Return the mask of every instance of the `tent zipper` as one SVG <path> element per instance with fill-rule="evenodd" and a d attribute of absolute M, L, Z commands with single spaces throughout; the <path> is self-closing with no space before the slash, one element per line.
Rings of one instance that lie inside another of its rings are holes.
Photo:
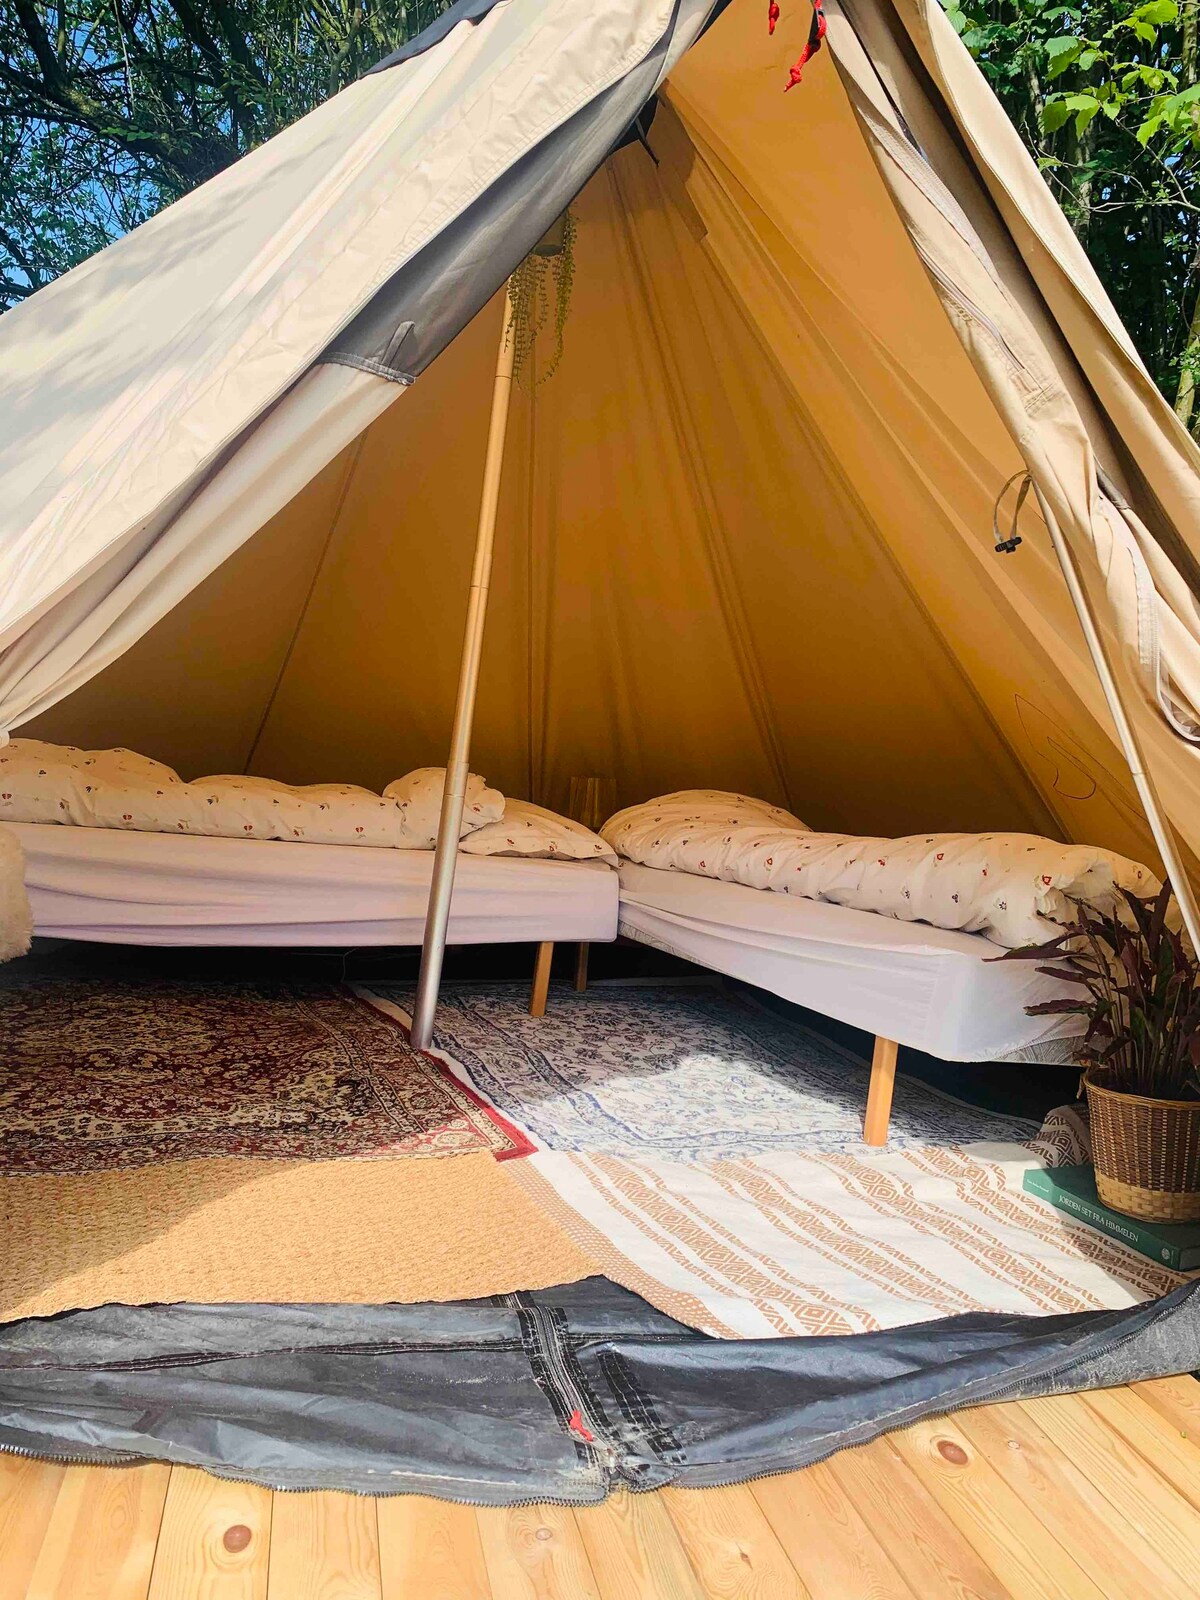
<path fill-rule="evenodd" d="M 358 1488 L 335 1484 L 316 1485 L 309 1483 L 297 1485 L 265 1482 L 263 1478 L 229 1470 L 210 1463 L 177 1461 L 145 1454 L 114 1454 L 103 1457 L 35 1449 L 0 1442 L 0 1454 L 56 1465 L 119 1469 L 156 1463 L 203 1472 L 222 1481 L 266 1488 L 272 1493 L 299 1494 L 326 1490 L 374 1499 L 389 1498 L 403 1494 L 433 1495 L 429 1487 L 420 1485 L 386 1489 L 387 1477 L 381 1474 L 379 1488 Z M 547 1494 L 498 1502 L 475 1496 L 432 1495 L 449 1503 L 485 1509 L 511 1509 L 543 1505 L 587 1508 L 597 1502 Z"/>
<path fill-rule="evenodd" d="M 1029 369 L 1012 347 L 995 321 L 969 298 L 961 288 L 931 256 L 915 237 L 913 242 L 926 269 L 940 287 L 958 306 L 962 312 L 987 332 L 1013 371 L 1040 390 L 1044 385 Z"/>
<path fill-rule="evenodd" d="M 725 1487 L 767 1477 L 784 1475 L 827 1460 L 839 1451 L 901 1429 L 919 1418 L 898 1414 L 882 1427 L 857 1439 L 843 1439 L 817 1454 L 750 1472 L 712 1478 L 702 1485 L 677 1484 L 670 1486 L 695 1489 Z M 1080 1361 L 1076 1353 L 1042 1371 L 1030 1373 L 981 1398 L 971 1393 L 930 1415 L 945 1417 L 980 1404 L 993 1404 L 1027 1396 L 1027 1387 L 1035 1378 L 1051 1382 Z M 97 1457 L 81 1453 L 38 1451 L 0 1441 L 0 1454 L 69 1465 L 124 1467 L 162 1458 L 139 1454 L 119 1454 Z M 549 1338 L 538 1339 L 548 1364 L 554 1367 L 556 1380 L 584 1417 L 603 1424 L 590 1407 L 590 1403 L 571 1378 L 562 1357 L 549 1354 L 558 1347 L 551 1328 Z M 221 1480 L 269 1487 L 274 1492 L 309 1492 L 314 1485 L 263 1484 L 263 1479 L 222 1469 L 207 1463 L 166 1463 L 170 1465 L 195 1465 Z M 1089 1362 L 1104 1358 L 1174 1314 L 1175 1306 L 1158 1311 L 1146 1326 L 1108 1340 L 1086 1354 Z M 595 1503 L 545 1494 L 502 1502 L 508 1508 L 549 1504 L 573 1507 Z M 377 1497 L 391 1493 L 429 1493 L 428 1488 L 413 1487 L 388 1491 L 382 1478 L 379 1490 L 345 1489 L 339 1491 Z M 638 1482 L 636 1476 L 621 1475 L 623 1486 L 634 1492 L 649 1492 L 668 1485 Z M 494 1507 L 498 1502 L 465 1496 L 443 1496 L 455 1503 L 479 1507 Z M 545 1331 L 540 1307 L 523 1305 L 522 1312 L 539 1313 L 539 1331 Z M 616 1482 L 604 1481 L 605 1498 Z"/>
<path fill-rule="evenodd" d="M 530 1334 L 531 1358 L 540 1357 L 545 1388 L 554 1391 L 550 1401 L 559 1409 L 571 1438 L 599 1464 L 602 1460 L 613 1474 L 618 1470 L 621 1454 L 610 1440 L 608 1420 L 598 1412 L 591 1397 L 572 1372 L 563 1349 L 561 1333 L 555 1318 L 541 1306 L 517 1293 L 518 1313 Z"/>

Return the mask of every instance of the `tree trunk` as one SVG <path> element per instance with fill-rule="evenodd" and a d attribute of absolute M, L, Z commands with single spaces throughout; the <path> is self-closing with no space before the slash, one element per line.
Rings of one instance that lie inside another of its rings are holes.
<path fill-rule="evenodd" d="M 1185 427 L 1192 431 L 1200 426 L 1200 417 L 1196 417 L 1196 377 L 1192 365 L 1200 354 L 1200 292 L 1194 306 L 1183 356 L 1174 407 L 1176 414 Z M 1198 24 L 1200 20 L 1200 0 L 1183 0 L 1180 13 L 1181 42 L 1180 47 L 1180 81 L 1184 88 L 1193 87 L 1197 80 Z M 1200 261 L 1193 262 L 1193 276 Z"/>
<path fill-rule="evenodd" d="M 1196 379 L 1192 364 L 1200 355 L 1200 292 L 1195 302 L 1180 372 L 1180 377 L 1174 407 L 1175 412 L 1186 429 L 1193 432 L 1196 403 Z M 1200 416 L 1195 421 L 1200 424 Z"/>
<path fill-rule="evenodd" d="M 1198 25 L 1200 21 L 1200 0 L 1183 0 L 1180 12 L 1181 42 L 1181 63 L 1180 78 L 1182 87 L 1189 88 L 1195 84 L 1197 76 L 1197 59 Z"/>

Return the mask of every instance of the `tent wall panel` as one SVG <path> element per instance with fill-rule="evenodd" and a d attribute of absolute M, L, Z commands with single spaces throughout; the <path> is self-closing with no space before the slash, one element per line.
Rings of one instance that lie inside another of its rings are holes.
<path fill-rule="evenodd" d="M 992 507 L 1006 478 L 1033 463 L 1103 614 L 1167 808 L 1190 846 L 1200 847 L 1200 757 L 1165 721 L 1144 670 L 1143 606 L 1158 628 L 1180 704 L 1200 702 L 1200 611 L 1188 589 L 1200 501 L 1195 452 L 1146 381 L 1061 219 L 1045 222 L 1049 197 L 932 0 L 830 0 L 830 47 L 791 95 L 780 91 L 809 25 L 803 7 L 787 7 L 773 39 L 752 0 L 736 0 L 669 73 L 647 150 L 631 145 L 610 156 L 576 200 L 577 262 L 563 361 L 548 383 L 513 400 L 473 764 L 508 792 L 562 807 L 572 774 L 612 774 L 622 803 L 691 783 L 745 789 L 787 803 L 816 826 L 866 832 L 1019 828 L 1093 841 L 1153 861 L 1155 851 L 1061 572 L 1031 496 L 1013 556 L 993 550 Z M 238 766 L 297 782 L 341 778 L 379 785 L 406 768 L 445 759 L 501 309 L 494 296 L 393 406 L 377 396 L 359 438 L 128 653 L 29 727 L 72 742 L 137 744 L 191 772 Z M 459 199 L 452 229 L 468 261 L 475 135 L 518 176 L 528 156 L 515 127 L 564 130 L 609 69 L 643 72 L 670 19 L 660 0 L 607 0 L 595 13 L 502 0 L 482 23 L 396 69 L 396 109 L 380 72 L 227 183 L 243 209 L 248 172 L 267 173 L 310 234 L 311 260 L 247 234 L 245 317 L 280 316 L 296 362 L 306 315 L 345 327 L 402 260 L 373 204 L 413 231 L 438 203 L 427 185 L 440 172 Z M 103 499 L 101 528 L 120 519 L 100 480 L 110 469 L 168 525 L 193 480 L 174 472 L 175 455 L 207 438 L 210 366 L 232 397 L 266 375 L 227 369 L 240 337 L 228 289 L 196 379 L 196 433 L 157 455 L 158 434 L 135 427 L 78 494 Z M 163 303 L 188 289 L 166 220 L 78 281 L 123 306 L 164 249 Z M 1097 460 L 1160 537 L 1133 528 L 1158 591 L 1135 603 L 1132 554 L 1103 505 Z M 337 163 L 336 206 L 319 216 L 299 177 L 316 169 L 323 140 Z M 489 192 L 497 276 L 507 265 L 509 188 Z M 199 244 L 236 284 L 227 242 L 200 231 Z M 287 286 L 312 300 L 290 323 L 278 300 Z M 4 693 L 33 640 L 0 657 Z M 86 360 L 101 363 L 89 313 L 81 312 Z M 225 177 L 189 212 L 215 216 Z M 154 379 L 190 418 L 186 385 Z M 459 306 L 467 278 L 451 270 L 446 305 Z M 39 680 L 29 707 L 60 692 Z"/>

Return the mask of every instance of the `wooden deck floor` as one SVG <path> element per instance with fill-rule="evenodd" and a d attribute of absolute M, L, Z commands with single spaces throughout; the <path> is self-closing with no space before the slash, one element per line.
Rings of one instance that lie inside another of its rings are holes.
<path fill-rule="evenodd" d="M 575 1512 L 554 1506 L 481 1511 L 416 1497 L 375 1500 L 336 1494 L 275 1494 L 179 1468 L 66 1468 L 0 1455 L 0 1600 L 426 1600 L 881 1600 L 1077 1600 L 1165 1600 L 1200 1593 L 1200 1383 L 1182 1377 L 1113 1391 L 982 1408 L 911 1428 L 803 1471 L 730 1489 L 615 1496 L 603 1507 Z"/>

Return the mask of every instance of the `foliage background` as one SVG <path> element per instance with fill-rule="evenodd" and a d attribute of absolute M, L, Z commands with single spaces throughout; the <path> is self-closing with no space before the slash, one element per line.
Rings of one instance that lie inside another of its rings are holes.
<path fill-rule="evenodd" d="M 0 0 L 0 310 L 6 309 L 211 175 L 346 84 L 444 10 L 448 0 Z M 1049 0 L 942 0 L 951 20 L 1000 97 L 1091 255 L 1157 382 L 1188 425 L 1200 428 L 1200 261 L 1200 86 L 1197 82 L 1197 0 L 1085 0 L 1068 6 Z"/>

